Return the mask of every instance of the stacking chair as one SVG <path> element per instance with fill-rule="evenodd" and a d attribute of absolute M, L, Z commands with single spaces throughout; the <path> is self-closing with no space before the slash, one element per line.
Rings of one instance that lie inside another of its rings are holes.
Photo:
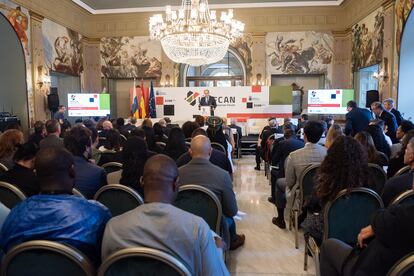
<path fill-rule="evenodd" d="M 394 177 L 397 176 L 399 176 L 405 174 L 409 172 L 411 168 L 410 166 L 406 166 L 402 168 L 395 173 Z"/>
<path fill-rule="evenodd" d="M 324 209 L 324 227 L 323 240 L 334 238 L 342 241 L 353 246 L 357 243 L 357 237 L 361 229 L 369 225 L 373 214 L 378 209 L 383 208 L 382 200 L 376 192 L 370 189 L 364 188 L 355 188 L 349 193 L 345 190 L 343 190 L 337 195 L 335 199 L 327 203 Z M 308 252 L 313 256 L 317 273 L 319 272 L 319 249 L 313 238 L 310 238 L 305 247 L 304 270 L 307 271 L 307 266 Z"/>
<path fill-rule="evenodd" d="M 120 182 L 120 180 L 122 176 L 122 170 L 117 170 L 119 171 L 112 172 L 107 174 L 107 183 L 110 184 L 119 184 Z"/>
<path fill-rule="evenodd" d="M 16 205 L 27 198 L 25 195 L 20 189 L 13 185 L 5 182 L 0 182 L 0 202 L 8 208 L 11 209 Z"/>
<path fill-rule="evenodd" d="M 95 273 L 93 266 L 89 260 L 80 252 L 73 248 L 56 242 L 41 240 L 35 240 L 20 244 L 11 249 L 5 256 L 1 267 L 3 276 L 36 276 L 40 275 L 45 276 L 53 276 L 57 275 L 62 276 L 70 276 L 74 275 L 81 276 L 93 276 Z"/>
<path fill-rule="evenodd" d="M 407 255 L 397 262 L 390 270 L 387 275 L 388 276 L 409 276 L 414 275 L 414 252 Z"/>
<path fill-rule="evenodd" d="M 179 188 L 179 192 L 175 201 L 173 205 L 181 209 L 203 218 L 214 232 L 218 234 L 220 233 L 220 229 L 222 214 L 222 207 L 220 202 L 216 195 L 213 192 L 206 188 L 198 185 L 184 185 Z"/>
<path fill-rule="evenodd" d="M 79 197 L 84 198 L 85 198 L 83 194 L 78 190 L 75 188 L 72 189 L 72 194 Z"/>
<path fill-rule="evenodd" d="M 381 163 L 384 164 L 389 164 L 389 157 L 385 154 L 383 152 L 379 152 L 378 150 L 379 159 L 381 159 Z"/>
<path fill-rule="evenodd" d="M 403 193 L 398 196 L 392 201 L 391 205 L 414 205 L 414 192 L 412 189 Z"/>
<path fill-rule="evenodd" d="M 98 190 L 93 199 L 101 203 L 108 208 L 111 212 L 113 217 L 119 215 L 136 208 L 144 203 L 142 198 L 136 191 L 129 187 L 123 185 L 117 184 L 110 184 L 104 186 Z"/>
<path fill-rule="evenodd" d="M 320 164 L 314 164 L 307 167 L 303 172 L 301 176 L 300 182 L 299 193 L 299 205 L 297 209 L 295 208 L 292 209 L 292 217 L 294 218 L 295 236 L 295 248 L 298 249 L 299 247 L 298 237 L 299 233 L 298 226 L 298 217 L 306 202 L 311 198 L 314 187 L 314 179 Z M 292 221 L 289 221 L 289 228 L 291 231 L 292 225 Z"/>
<path fill-rule="evenodd" d="M 127 137 L 125 135 L 121 134 L 120 133 L 121 143 L 122 144 L 123 144 L 127 141 Z"/>
<path fill-rule="evenodd" d="M 164 151 L 166 147 L 166 143 L 162 142 L 156 142 L 156 144 L 160 149 Z"/>
<path fill-rule="evenodd" d="M 375 164 L 369 163 L 368 165 L 369 169 L 370 177 L 373 181 L 374 182 L 372 187 L 370 188 L 373 190 L 377 193 L 380 194 L 382 193 L 384 187 L 387 180 L 387 176 L 384 170 L 379 166 Z"/>
<path fill-rule="evenodd" d="M 5 172 L 8 171 L 7 165 L 6 167 L 4 164 L 0 163 L 0 174 Z"/>
<path fill-rule="evenodd" d="M 213 148 L 222 152 L 225 154 L 226 154 L 226 150 L 223 145 L 220 144 L 216 142 L 212 142 L 211 144 L 212 148 Z"/>
<path fill-rule="evenodd" d="M 115 162 L 110 162 L 103 164 L 101 167 L 105 170 L 107 174 L 117 171 L 122 170 L 123 165 L 121 163 Z"/>
<path fill-rule="evenodd" d="M 191 274 L 184 264 L 174 257 L 162 251 L 154 249 L 142 247 L 131 248 L 123 249 L 111 255 L 104 261 L 99 269 L 98 276 L 116 276 L 120 275 L 127 276 L 143 276 L 152 275 L 175 276 L 190 276 Z"/>

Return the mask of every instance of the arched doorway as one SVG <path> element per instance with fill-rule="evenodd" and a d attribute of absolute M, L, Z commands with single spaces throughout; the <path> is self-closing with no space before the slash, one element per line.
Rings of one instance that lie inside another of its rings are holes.
<path fill-rule="evenodd" d="M 9 112 L 19 117 L 23 129 L 28 129 L 29 122 L 28 105 L 28 100 L 26 78 L 26 71 L 24 51 L 20 41 L 12 26 L 4 15 L 0 12 L 0 36 L 1 40 L 0 47 L 0 108 L 0 112 Z"/>
<path fill-rule="evenodd" d="M 414 73 L 414 47 L 413 49 L 414 41 L 414 16 L 412 10 L 406 22 L 403 33 L 401 42 L 400 57 L 399 74 L 398 97 L 398 108 L 403 114 L 404 118 L 414 120 L 414 111 L 413 107 L 414 97 L 413 84 L 412 80 Z"/>

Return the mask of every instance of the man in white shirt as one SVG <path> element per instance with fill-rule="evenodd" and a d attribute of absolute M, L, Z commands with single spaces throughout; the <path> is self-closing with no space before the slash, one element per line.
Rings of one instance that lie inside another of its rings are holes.
<path fill-rule="evenodd" d="M 210 228 L 203 219 L 175 207 L 171 203 L 175 200 L 178 190 L 178 170 L 174 161 L 165 155 L 156 155 L 148 160 L 145 165 L 142 184 L 144 190 L 145 204 L 110 220 L 105 230 L 102 246 L 102 260 L 121 249 L 132 247 L 147 247 L 160 250 L 178 258 L 188 268 L 192 275 L 230 275 L 216 246 Z"/>

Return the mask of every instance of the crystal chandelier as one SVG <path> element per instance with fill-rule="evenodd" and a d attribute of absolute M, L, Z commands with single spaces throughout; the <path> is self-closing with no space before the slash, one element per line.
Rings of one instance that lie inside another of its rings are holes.
<path fill-rule="evenodd" d="M 215 10 L 209 10 L 208 4 L 208 0 L 182 0 L 182 4 L 178 11 L 171 9 L 171 6 L 166 6 L 166 10 L 165 21 L 161 14 L 156 14 L 150 18 L 149 27 L 150 35 L 151 39 L 160 40 L 163 48 L 167 56 L 173 61 L 177 63 L 184 63 L 193 66 L 197 66 L 209 64 L 217 62 L 224 58 L 231 43 L 242 36 L 244 28 L 244 24 L 237 20 L 233 19 L 233 10 L 228 10 L 228 12 L 222 12 L 218 20 Z"/>

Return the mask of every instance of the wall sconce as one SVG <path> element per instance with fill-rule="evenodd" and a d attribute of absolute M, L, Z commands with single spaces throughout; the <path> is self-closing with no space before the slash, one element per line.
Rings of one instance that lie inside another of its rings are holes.
<path fill-rule="evenodd" d="M 257 85 L 261 86 L 265 85 L 265 83 L 262 79 L 262 74 L 258 73 L 257 75 L 256 73 L 256 81 L 255 85 Z"/>
<path fill-rule="evenodd" d="M 51 77 L 48 75 L 43 73 L 43 66 L 41 65 L 37 67 L 38 71 L 38 80 L 37 85 L 38 83 L 40 90 L 43 86 L 44 85 L 50 85 L 51 81 Z"/>
<path fill-rule="evenodd" d="M 388 66 L 388 58 L 384 58 L 381 67 L 382 68 L 379 73 L 375 72 L 372 77 L 380 81 L 382 80 L 386 81 L 387 80 L 389 76 L 388 75 L 388 70 L 387 72 Z"/>

